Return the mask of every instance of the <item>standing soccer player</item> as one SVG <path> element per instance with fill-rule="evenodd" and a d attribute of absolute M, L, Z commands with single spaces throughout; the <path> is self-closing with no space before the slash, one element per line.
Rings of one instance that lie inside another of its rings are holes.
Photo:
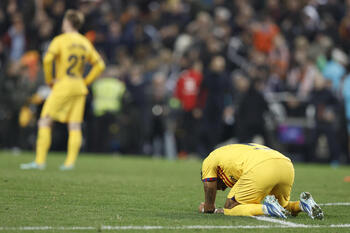
<path fill-rule="evenodd" d="M 68 144 L 68 151 L 66 159 L 64 163 L 60 168 L 62 170 L 68 170 L 73 169 L 82 143 L 82 137 L 81 124 L 83 119 L 86 97 L 88 91 L 87 86 L 92 83 L 105 68 L 105 64 L 91 43 L 82 35 L 78 31 L 82 25 L 84 20 L 83 14 L 75 10 L 68 10 L 65 14 L 62 25 L 62 34 L 54 38 L 49 47 L 43 61 L 44 70 L 46 83 L 53 88 L 51 93 L 44 104 L 38 124 L 38 133 L 36 147 L 36 157 L 34 162 L 25 164 L 21 164 L 21 169 L 45 169 L 46 157 L 51 144 L 51 130 L 53 120 L 68 124 L 69 133 Z M 87 63 L 91 64 L 92 68 L 85 78 L 83 77 L 84 67 Z M 55 74 L 53 74 L 53 63 L 55 63 Z"/>
<path fill-rule="evenodd" d="M 296 216 L 301 211 L 305 212 L 313 219 L 323 219 L 323 212 L 313 199 L 310 193 L 306 192 L 301 193 L 299 201 L 290 202 L 290 194 L 294 180 L 294 169 L 290 159 L 277 151 L 261 145 L 250 143 L 248 144 L 235 144 L 222 147 L 215 150 L 204 160 L 202 168 L 202 180 L 204 184 L 205 202 L 201 203 L 199 207 L 199 211 L 205 213 L 222 213 L 233 216 L 246 216 L 267 215 L 276 217 L 287 218 L 286 214 L 289 213 Z M 226 200 L 224 209 L 215 209 L 216 190 L 224 190 L 228 187 L 231 188 Z M 260 203 L 266 198 L 263 204 Z"/>

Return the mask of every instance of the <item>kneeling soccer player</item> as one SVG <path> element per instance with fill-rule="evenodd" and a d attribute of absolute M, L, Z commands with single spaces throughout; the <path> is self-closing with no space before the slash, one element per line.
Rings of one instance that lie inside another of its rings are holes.
<path fill-rule="evenodd" d="M 248 144 L 234 144 L 222 147 L 215 150 L 203 161 L 202 170 L 202 179 L 204 186 L 205 198 L 205 202 L 200 204 L 199 211 L 205 213 L 222 213 L 233 216 L 250 216 L 267 215 L 277 217 L 286 218 L 287 212 L 295 216 L 301 211 L 305 212 L 313 219 L 323 219 L 323 213 L 321 209 L 314 201 L 310 193 L 306 192 L 301 193 L 299 201 L 290 202 L 290 194 L 294 180 L 294 170 L 292 162 L 282 154 L 277 151 L 261 145 L 250 143 Z M 215 209 L 216 190 L 224 190 L 228 187 L 232 188 L 227 197 L 224 209 Z M 260 203 L 264 200 L 263 204 Z"/>

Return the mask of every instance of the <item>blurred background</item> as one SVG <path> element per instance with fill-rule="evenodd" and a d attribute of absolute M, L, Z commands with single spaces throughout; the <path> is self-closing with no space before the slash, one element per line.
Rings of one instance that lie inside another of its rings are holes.
<path fill-rule="evenodd" d="M 52 38 L 61 33 L 61 22 L 66 9 L 79 9 L 85 14 L 85 23 L 81 31 L 93 43 L 105 60 L 107 68 L 101 77 L 91 85 L 87 103 L 83 128 L 84 140 L 82 150 L 86 152 L 141 154 L 172 159 L 192 157 L 203 158 L 217 146 L 227 143 L 242 143 L 255 142 L 265 144 L 281 151 L 299 161 L 328 163 L 335 166 L 349 162 L 350 102 L 349 50 L 350 46 L 350 0 L 175 0 L 0 0 L 0 149 L 33 150 L 35 146 L 37 123 L 43 102 L 50 92 L 44 81 L 41 61 Z M 57 123 L 54 125 L 52 150 L 66 150 L 67 126 Z"/>

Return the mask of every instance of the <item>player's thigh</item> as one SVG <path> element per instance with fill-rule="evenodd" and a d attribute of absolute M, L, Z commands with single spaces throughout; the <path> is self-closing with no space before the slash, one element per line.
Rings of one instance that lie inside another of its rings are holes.
<path fill-rule="evenodd" d="M 43 105 L 43 107 L 41 111 L 40 117 L 43 118 L 51 116 L 49 114 L 52 110 L 54 106 L 54 100 L 52 96 L 53 95 L 49 95 L 47 99 L 45 101 Z"/>
<path fill-rule="evenodd" d="M 84 95 L 80 95 L 82 96 L 75 96 L 72 100 L 70 112 L 68 118 L 68 122 L 71 123 L 82 123 L 84 115 L 85 108 L 86 96 Z"/>
<path fill-rule="evenodd" d="M 266 195 L 270 194 L 275 187 L 280 183 L 280 170 L 279 163 L 275 159 L 271 160 L 268 160 L 251 169 L 250 171 L 245 174 L 243 174 L 231 190 L 229 194 L 228 198 L 235 198 L 235 200 L 242 204 L 259 203 L 266 197 Z"/>
<path fill-rule="evenodd" d="M 260 177 L 263 173 L 254 169 L 246 174 L 242 175 L 233 187 L 230 192 L 227 198 L 234 198 L 238 202 L 242 204 L 256 204 L 261 203 L 265 196 L 270 192 L 274 185 L 268 183 L 269 180 L 261 179 Z"/>
<path fill-rule="evenodd" d="M 69 100 L 69 98 L 63 96 L 59 96 L 52 93 L 46 100 L 43 106 L 43 108 L 41 114 L 41 118 L 50 117 L 56 120 L 60 121 L 64 120 L 65 117 L 68 113 L 70 108 L 68 103 L 67 105 L 67 103 Z"/>
<path fill-rule="evenodd" d="M 227 197 L 229 199 L 235 200 L 236 201 L 241 204 L 247 204 L 260 203 L 261 199 L 261 196 L 263 196 L 263 193 L 262 193 L 256 188 L 253 180 L 242 176 L 231 189 Z"/>
<path fill-rule="evenodd" d="M 292 163 L 288 161 L 284 160 L 277 160 L 275 165 L 273 166 L 278 167 L 279 167 L 279 180 L 276 185 L 272 189 L 270 194 L 272 194 L 277 198 L 279 202 L 283 207 L 287 206 L 290 199 L 290 195 L 291 191 L 294 181 L 294 168 Z"/>

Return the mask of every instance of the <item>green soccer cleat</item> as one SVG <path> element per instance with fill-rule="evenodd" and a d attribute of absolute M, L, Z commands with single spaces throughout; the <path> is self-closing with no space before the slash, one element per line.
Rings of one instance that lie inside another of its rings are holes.
<path fill-rule="evenodd" d="M 319 205 L 317 205 L 317 204 L 312 197 L 312 195 L 308 192 L 302 192 L 300 195 L 300 207 L 302 211 L 307 213 L 309 217 L 310 217 L 313 219 L 317 219 L 321 220 L 325 217 L 324 216 L 323 212 Z"/>
<path fill-rule="evenodd" d="M 33 161 L 34 162 L 22 164 L 21 163 L 20 168 L 23 170 L 44 170 L 46 166 L 45 164 L 37 164 L 37 163 Z"/>
<path fill-rule="evenodd" d="M 263 212 L 267 215 L 274 217 L 278 217 L 282 218 L 287 219 L 287 211 L 280 205 L 278 201 L 275 197 L 274 195 L 268 195 L 267 197 L 266 195 L 263 205 Z"/>

